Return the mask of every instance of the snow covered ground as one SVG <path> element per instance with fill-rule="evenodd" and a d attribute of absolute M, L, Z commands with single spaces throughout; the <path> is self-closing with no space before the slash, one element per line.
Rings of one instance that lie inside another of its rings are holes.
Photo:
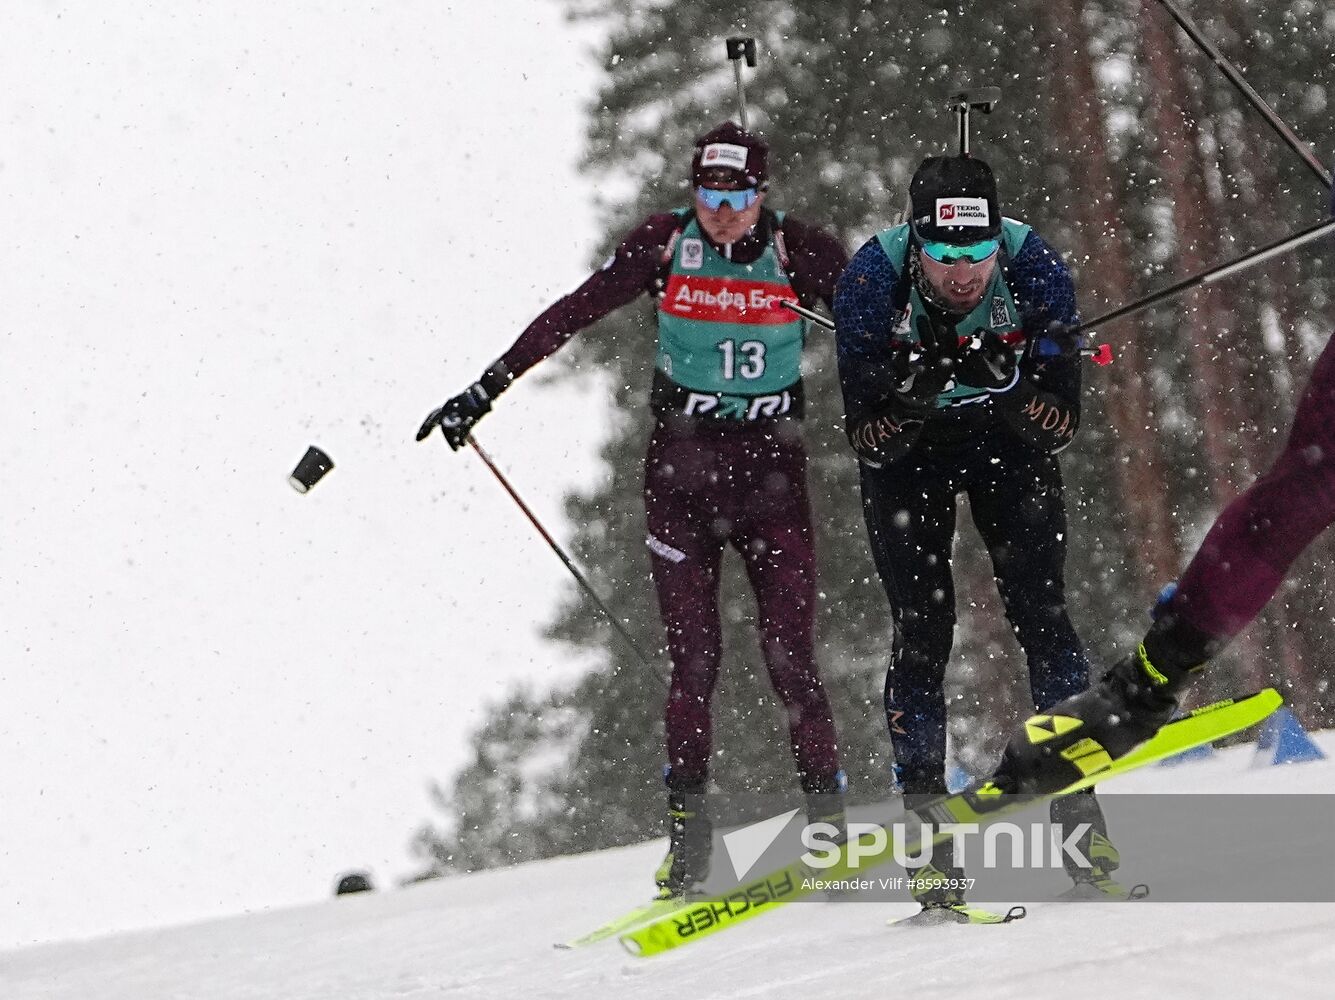
<path fill-rule="evenodd" d="M 1026 920 L 1006 926 L 889 930 L 884 920 L 911 912 L 911 904 L 796 904 L 699 944 L 655 959 L 635 959 L 611 942 L 576 952 L 553 950 L 552 943 L 584 932 L 632 903 L 646 887 L 662 846 L 657 842 L 300 907 L 149 932 L 0 952 L 0 996 L 7 1000 L 352 1000 L 454 997 L 501 998 L 750 997 L 925 998 L 961 996 L 1039 1000 L 1047 997 L 1200 998 L 1328 996 L 1335 970 L 1335 904 L 1033 904 Z M 1280 767 L 1250 768 L 1252 747 L 1238 747 L 1203 761 L 1146 770 L 1109 784 L 1109 792 L 1335 793 L 1335 733 L 1320 741 L 1330 760 Z M 1134 879 L 1136 861 L 1128 857 L 1124 871 Z"/>

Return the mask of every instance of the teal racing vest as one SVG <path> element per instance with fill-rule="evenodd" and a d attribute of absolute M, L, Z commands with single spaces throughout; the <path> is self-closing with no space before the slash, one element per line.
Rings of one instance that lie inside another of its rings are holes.
<path fill-rule="evenodd" d="M 1002 261 L 1017 255 L 1031 229 L 1028 225 L 1007 218 L 1003 220 L 1001 236 L 1002 243 L 1001 258 L 979 303 L 973 310 L 957 322 L 957 332 L 962 339 L 989 331 L 996 333 L 1019 355 L 1026 345 L 1018 309 L 1005 279 Z M 911 289 L 909 300 L 892 331 L 894 341 L 917 343 L 916 318 L 926 313 L 926 307 L 915 284 Z M 890 260 L 903 273 L 907 265 L 910 226 L 905 224 L 881 232 L 876 237 Z M 962 383 L 936 397 L 936 408 L 944 408 L 980 402 L 991 395 L 987 390 Z"/>
<path fill-rule="evenodd" d="M 669 381 L 674 389 L 672 409 L 692 415 L 743 420 L 781 416 L 800 412 L 800 366 L 806 323 L 780 303 L 785 299 L 796 299 L 788 274 L 780 260 L 772 237 L 759 259 L 747 265 L 729 261 L 715 250 L 693 216 L 677 236 L 658 305 L 657 381 Z M 781 224 L 782 215 L 775 212 L 775 220 Z"/>

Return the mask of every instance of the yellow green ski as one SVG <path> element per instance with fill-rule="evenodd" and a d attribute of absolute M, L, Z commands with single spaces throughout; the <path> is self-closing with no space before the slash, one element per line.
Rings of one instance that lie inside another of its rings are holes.
<path fill-rule="evenodd" d="M 685 897 L 677 896 L 668 898 L 657 898 L 643 904 L 611 920 L 581 937 L 565 942 L 556 943 L 555 947 L 559 949 L 573 949 L 583 947 L 618 935 L 635 927 L 681 908 L 687 904 Z"/>
<path fill-rule="evenodd" d="M 1097 783 L 1247 729 L 1266 718 L 1282 705 L 1282 697 L 1269 687 L 1253 695 L 1217 702 L 1165 725 L 1155 736 L 1121 758 L 1095 764 L 1086 757 L 1087 777 L 1059 791 L 1045 795 L 1011 795 L 986 780 L 973 783 L 962 792 L 939 798 L 914 811 L 923 822 L 938 824 L 969 823 L 984 825 L 1001 817 L 1093 785 Z M 894 857 L 892 836 L 876 854 L 868 854 L 864 845 L 856 867 L 843 858 L 819 873 L 799 859 L 780 869 L 745 883 L 727 893 L 685 903 L 620 935 L 620 942 L 635 956 L 650 956 L 689 944 L 818 891 L 819 881 L 856 877 Z M 943 842 L 952 834 L 938 831 L 932 841 Z M 892 834 L 891 824 L 906 820 L 903 814 L 884 826 Z M 919 845 L 910 843 L 905 848 L 913 854 Z"/>

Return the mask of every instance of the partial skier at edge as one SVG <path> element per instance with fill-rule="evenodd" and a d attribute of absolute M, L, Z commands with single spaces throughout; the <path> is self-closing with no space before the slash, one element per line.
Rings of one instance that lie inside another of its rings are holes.
<path fill-rule="evenodd" d="M 1274 594 L 1297 556 L 1335 520 L 1335 338 L 1331 339 L 1319 357 L 1300 400 L 1286 445 L 1272 466 L 1219 514 L 1182 576 L 1156 608 L 1156 619 L 1138 646 L 1116 662 L 1096 684 L 1047 710 L 1047 714 L 1078 719 L 1082 725 L 1035 745 L 1024 728 L 1013 734 L 996 775 L 997 783 L 1015 792 L 1052 792 L 1084 777 L 1079 768 L 1060 753 L 1080 740 L 1093 739 L 1115 760 L 1155 734 L 1171 717 L 1183 692 L 1225 646 L 1251 623 Z M 1335 192 L 1330 211 L 1335 218 Z"/>

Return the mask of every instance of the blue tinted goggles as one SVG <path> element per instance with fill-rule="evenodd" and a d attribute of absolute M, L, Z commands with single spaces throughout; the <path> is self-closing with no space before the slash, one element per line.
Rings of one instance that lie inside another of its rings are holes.
<path fill-rule="evenodd" d="M 734 191 L 728 190 L 718 190 L 701 186 L 696 189 L 696 198 L 711 211 L 716 211 L 724 204 L 728 204 L 736 211 L 741 211 L 755 204 L 759 196 L 759 191 L 755 188 Z"/>
<path fill-rule="evenodd" d="M 950 265 L 962 260 L 972 263 L 983 262 L 999 251 L 999 240 L 993 239 L 965 245 L 957 245 L 940 242 L 926 242 L 921 245 L 922 252 L 936 262 Z"/>

